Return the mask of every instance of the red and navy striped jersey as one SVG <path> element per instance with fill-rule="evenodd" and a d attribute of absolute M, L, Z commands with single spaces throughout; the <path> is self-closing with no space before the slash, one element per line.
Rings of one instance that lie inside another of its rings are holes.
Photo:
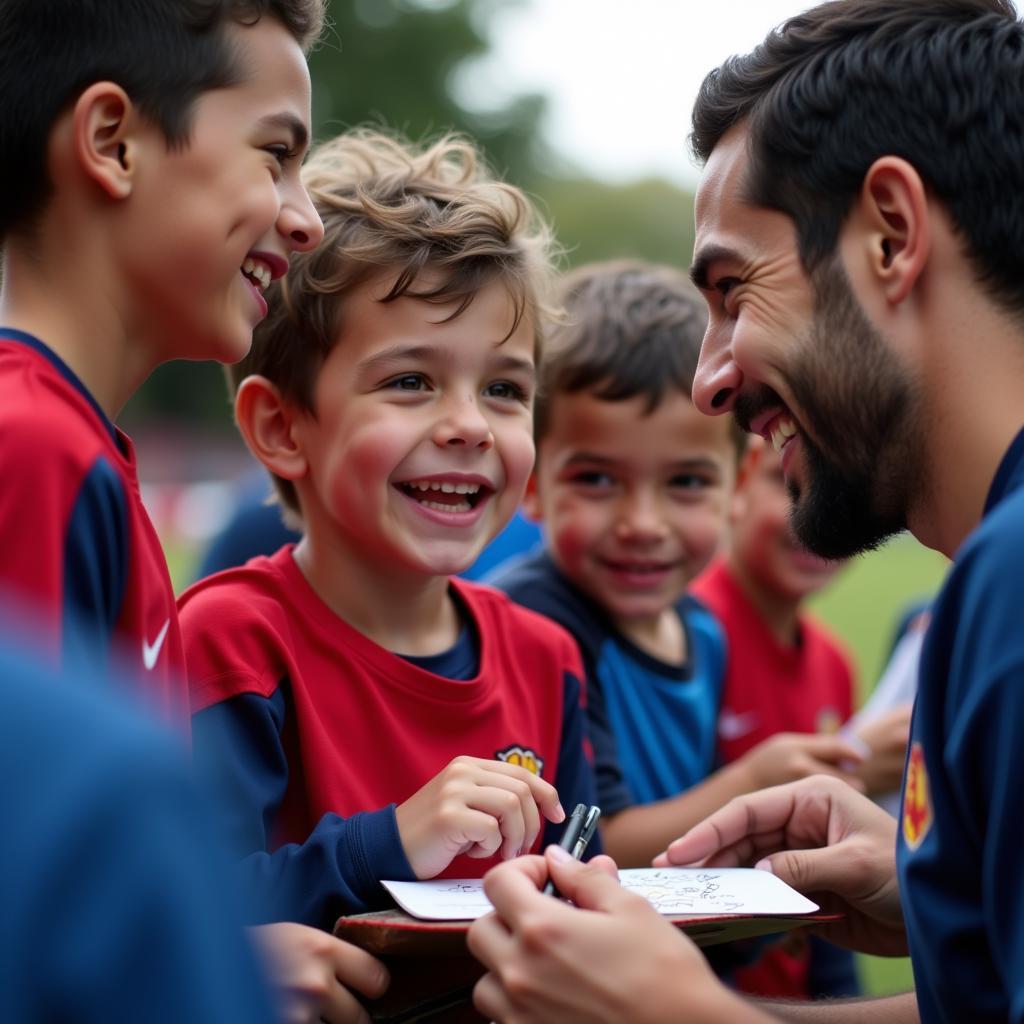
<path fill-rule="evenodd" d="M 181 596 L 180 609 L 190 680 L 195 761 L 201 781 L 216 795 L 228 844 L 241 859 L 240 882 L 253 907 L 273 890 L 274 909 L 254 911 L 254 921 L 276 917 L 329 927 L 336 916 L 382 905 L 381 879 L 411 877 L 395 824 L 394 807 L 419 790 L 459 754 L 522 765 L 556 786 L 564 806 L 594 802 L 593 774 L 586 756 L 580 656 L 571 638 L 557 624 L 516 605 L 492 589 L 453 578 L 450 585 L 479 638 L 479 657 L 469 675 L 444 673 L 423 666 L 434 659 L 409 659 L 377 645 L 340 618 L 321 600 L 295 564 L 290 546 L 199 582 Z M 456 857 L 441 877 L 480 877 L 495 861 Z M 556 840 L 562 826 L 554 826 L 546 841 Z"/>
<path fill-rule="evenodd" d="M 173 592 L 162 548 L 142 503 L 132 443 L 110 421 L 73 371 L 40 340 L 23 332 L 0 327 L 0 565 L 0 585 L 5 598 L 32 620 L 45 645 L 47 660 L 55 666 L 117 668 L 121 676 L 137 681 L 141 695 L 165 720 L 187 723 L 184 662 Z"/>

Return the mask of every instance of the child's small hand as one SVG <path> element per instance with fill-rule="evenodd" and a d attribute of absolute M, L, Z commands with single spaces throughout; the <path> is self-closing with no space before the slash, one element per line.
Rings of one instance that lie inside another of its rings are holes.
<path fill-rule="evenodd" d="M 862 726 L 857 732 L 857 737 L 870 751 L 858 772 L 868 794 L 882 793 L 898 789 L 901 783 L 909 738 L 912 704 L 908 704 L 890 710 L 874 720 Z"/>
<path fill-rule="evenodd" d="M 565 816 L 554 787 L 526 769 L 495 760 L 458 756 L 395 811 L 404 851 L 418 879 L 435 877 L 459 854 L 480 858 L 490 857 L 500 849 L 502 859 L 510 859 L 530 849 L 541 828 L 541 816 L 552 822 L 563 821 Z"/>
<path fill-rule="evenodd" d="M 801 779 L 809 775 L 821 773 L 840 778 L 859 790 L 863 791 L 863 783 L 855 776 L 856 769 L 863 760 L 863 751 L 855 744 L 836 735 L 830 734 L 779 733 L 765 740 L 747 752 L 736 764 L 744 769 L 750 780 L 749 792 Z"/>

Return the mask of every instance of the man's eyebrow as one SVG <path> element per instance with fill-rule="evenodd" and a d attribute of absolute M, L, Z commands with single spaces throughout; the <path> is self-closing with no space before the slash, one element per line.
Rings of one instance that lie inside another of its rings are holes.
<path fill-rule="evenodd" d="M 706 291 L 710 288 L 708 277 L 708 272 L 711 265 L 717 261 L 735 259 L 739 256 L 734 250 L 722 245 L 713 244 L 704 247 L 696 254 L 689 271 L 691 280 L 697 288 Z"/>
<path fill-rule="evenodd" d="M 288 131 L 291 135 L 292 139 L 291 148 L 296 149 L 305 149 L 309 139 L 309 130 L 303 121 L 295 115 L 285 112 L 264 116 L 258 123 L 262 129 L 274 129 Z"/>

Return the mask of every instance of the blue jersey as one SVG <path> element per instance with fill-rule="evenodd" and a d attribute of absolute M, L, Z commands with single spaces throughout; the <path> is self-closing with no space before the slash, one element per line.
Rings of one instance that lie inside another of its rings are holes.
<path fill-rule="evenodd" d="M 110 683 L 77 669 L 63 672 L 61 679 L 10 653 L 0 639 L 0 803 L 7 823 L 0 857 L 0 1019 L 5 1022 L 74 1021 L 83 1024 L 146 1020 L 147 1024 L 269 1024 L 275 1017 L 253 953 L 245 945 L 237 909 L 228 898 L 223 867 L 209 841 L 212 829 L 192 784 L 178 743 L 127 713 L 102 692 Z"/>
<path fill-rule="evenodd" d="M 725 665 L 725 637 L 718 623 L 703 605 L 687 594 L 675 607 L 685 631 L 687 658 L 683 665 L 669 665 L 645 653 L 617 630 L 604 611 L 586 597 L 562 575 L 546 552 L 516 564 L 493 581 L 516 601 L 557 621 L 575 637 L 583 656 L 588 698 L 588 721 L 593 748 L 600 807 L 609 816 L 632 805 L 670 798 L 704 780 L 716 767 L 717 720 L 722 696 Z"/>
<path fill-rule="evenodd" d="M 919 687 L 911 733 L 897 847 L 898 872 L 922 1021 L 1024 1021 L 1024 857 L 1021 827 L 1024 814 L 1024 430 L 1006 454 L 991 486 L 982 522 L 959 549 L 952 570 L 935 603 L 921 659 Z"/>

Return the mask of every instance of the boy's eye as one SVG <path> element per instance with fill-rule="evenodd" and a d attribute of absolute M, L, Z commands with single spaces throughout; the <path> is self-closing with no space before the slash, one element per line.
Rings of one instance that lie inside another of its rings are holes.
<path fill-rule="evenodd" d="M 281 144 L 266 146 L 265 151 L 271 154 L 279 164 L 283 167 L 291 160 L 294 155 L 293 151 L 289 146 Z"/>
<path fill-rule="evenodd" d="M 421 374 L 406 374 L 393 378 L 386 383 L 385 387 L 397 390 L 415 392 L 424 390 L 426 386 L 426 382 L 424 378 Z"/>
<path fill-rule="evenodd" d="M 604 488 L 611 487 L 614 482 L 612 478 L 608 473 L 597 470 L 586 470 L 582 471 L 577 471 L 571 478 L 571 482 L 577 485 L 589 488 Z"/>
<path fill-rule="evenodd" d="M 529 396 L 526 390 L 522 386 L 510 381 L 497 381 L 488 385 L 486 389 L 486 394 L 490 397 L 507 400 L 512 400 L 522 402 L 528 401 Z"/>
<path fill-rule="evenodd" d="M 712 486 L 712 481 L 705 476 L 691 473 L 684 473 L 673 476 L 669 481 L 669 487 L 673 490 L 686 492 L 689 494 L 704 490 Z"/>

